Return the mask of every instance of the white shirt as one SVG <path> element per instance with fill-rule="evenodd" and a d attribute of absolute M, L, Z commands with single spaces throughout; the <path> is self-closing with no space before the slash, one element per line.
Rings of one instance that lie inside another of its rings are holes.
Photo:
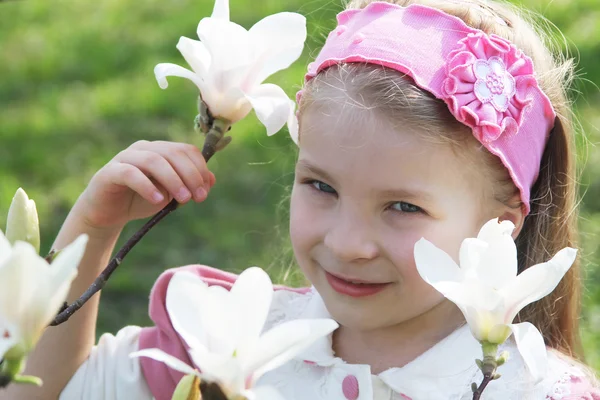
<path fill-rule="evenodd" d="M 475 363 L 475 358 L 481 358 L 481 347 L 466 326 L 457 330 L 411 362 L 400 368 L 392 368 L 373 376 L 369 365 L 349 364 L 334 356 L 330 336 L 322 338 L 311 347 L 283 366 L 266 374 L 258 381 L 258 385 L 270 384 L 276 387 L 287 400 L 334 400 L 472 400 L 471 382 L 481 383 L 482 375 Z M 60 400 L 109 400 L 154 399 L 142 373 L 138 359 L 129 357 L 130 353 L 138 349 L 139 327 L 130 326 L 120 330 L 116 336 L 105 334 L 93 349 L 88 359 L 78 370 L 60 396 Z M 513 341 L 509 339 L 500 349 L 510 352 L 509 361 L 497 370 L 503 376 L 498 380 L 491 382 L 483 393 L 482 400 L 577 400 L 585 397 L 571 397 L 569 382 L 577 377 L 584 377 L 583 372 L 572 362 L 553 351 L 548 352 L 549 363 L 548 376 L 539 384 L 534 383 Z M 282 290 L 275 293 L 265 330 L 291 319 L 331 317 L 319 295 L 314 289 L 306 295 Z"/>

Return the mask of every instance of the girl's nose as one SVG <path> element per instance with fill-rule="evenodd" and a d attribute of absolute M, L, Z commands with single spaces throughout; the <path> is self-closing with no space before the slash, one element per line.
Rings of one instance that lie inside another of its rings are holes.
<path fill-rule="evenodd" d="M 325 236 L 324 241 L 325 246 L 340 260 L 347 262 L 366 260 L 371 260 L 377 257 L 379 253 L 377 242 L 374 239 L 371 226 L 365 221 L 361 221 L 357 216 L 348 216 L 343 218 L 336 220 Z"/>

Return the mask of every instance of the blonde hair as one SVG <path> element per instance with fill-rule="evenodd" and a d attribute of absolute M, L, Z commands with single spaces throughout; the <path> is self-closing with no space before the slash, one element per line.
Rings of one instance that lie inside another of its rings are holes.
<path fill-rule="evenodd" d="M 548 260 L 564 247 L 576 247 L 577 241 L 576 171 L 575 162 L 576 158 L 574 141 L 575 131 L 571 108 L 566 93 L 572 78 L 573 63 L 552 50 L 550 40 L 521 11 L 507 3 L 481 0 L 386 0 L 404 7 L 416 3 L 436 8 L 460 18 L 471 27 L 501 36 L 512 42 L 533 60 L 540 87 L 548 95 L 557 114 L 554 128 L 550 135 L 541 163 L 539 176 L 531 191 L 531 212 L 525 219 L 522 229 L 516 241 L 519 257 L 519 273 L 531 266 Z M 355 64 L 341 64 L 322 71 L 306 85 L 299 110 L 300 114 L 311 105 L 331 98 L 332 90 L 343 90 L 345 95 L 386 118 L 403 123 L 414 123 L 418 126 L 427 126 L 427 136 L 448 141 L 452 144 L 466 144 L 489 168 L 496 180 L 496 199 L 512 207 L 520 206 L 509 202 L 518 192 L 505 168 L 498 159 L 482 147 L 473 136 L 469 128 L 459 123 L 450 113 L 445 103 L 415 86 L 409 78 L 399 72 L 375 65 Z M 578 326 L 581 284 L 578 259 L 553 292 L 541 300 L 525 308 L 517 317 L 517 321 L 530 321 L 540 330 L 547 345 L 569 356 L 582 359 Z M 374 0 L 351 0 L 347 9 L 363 8 Z"/>

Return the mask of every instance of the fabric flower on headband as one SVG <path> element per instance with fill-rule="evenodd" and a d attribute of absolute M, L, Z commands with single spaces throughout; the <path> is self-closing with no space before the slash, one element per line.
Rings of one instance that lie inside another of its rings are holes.
<path fill-rule="evenodd" d="M 447 77 L 443 84 L 442 91 L 453 114 L 463 123 L 472 128 L 476 137 L 483 143 L 497 140 L 502 134 L 511 135 L 516 134 L 522 122 L 524 112 L 532 101 L 531 96 L 527 96 L 529 88 L 537 86 L 532 60 L 505 39 L 493 34 L 489 36 L 482 32 L 470 34 L 460 41 L 458 48 L 448 55 L 446 67 Z"/>

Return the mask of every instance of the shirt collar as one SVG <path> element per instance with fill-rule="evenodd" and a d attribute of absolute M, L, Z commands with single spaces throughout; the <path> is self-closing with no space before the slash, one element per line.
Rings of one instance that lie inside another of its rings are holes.
<path fill-rule="evenodd" d="M 412 361 L 402 367 L 388 369 L 377 376 L 397 393 L 406 393 L 415 398 L 425 398 L 437 389 L 432 387 L 432 382 L 440 386 L 439 390 L 443 392 L 445 384 L 455 386 L 460 381 L 464 381 L 468 385 L 478 370 L 475 364 L 475 359 L 481 358 L 481 346 L 470 332 L 468 326 L 464 325 L 443 339 Z M 341 358 L 335 357 L 332 347 L 332 334 L 320 339 L 295 358 L 312 364 L 327 367 L 345 363 Z M 313 286 L 311 297 L 307 305 L 297 318 L 332 318 L 326 307 L 322 298 Z"/>

